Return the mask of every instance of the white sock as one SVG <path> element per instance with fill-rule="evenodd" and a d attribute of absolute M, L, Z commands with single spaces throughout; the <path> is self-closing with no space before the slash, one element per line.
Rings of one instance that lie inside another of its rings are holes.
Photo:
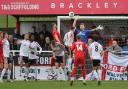
<path fill-rule="evenodd" d="M 57 74 L 59 73 L 59 69 L 55 68 L 56 75 Z"/>
<path fill-rule="evenodd" d="M 11 70 L 9 68 L 7 71 L 7 79 L 10 80 L 11 72 Z"/>
<path fill-rule="evenodd" d="M 63 73 L 63 70 L 60 66 L 59 68 L 59 72 L 62 73 Z"/>
<path fill-rule="evenodd" d="M 29 68 L 25 68 L 25 78 L 28 78 L 29 72 Z"/>
<path fill-rule="evenodd" d="M 98 78 L 96 70 L 93 71 L 95 72 L 93 72 L 96 79 L 98 80 Z"/>
<path fill-rule="evenodd" d="M 65 80 L 68 80 L 67 72 L 66 68 L 63 69 L 64 75 Z"/>
<path fill-rule="evenodd" d="M 83 79 L 83 83 L 86 83 L 86 79 Z"/>
<path fill-rule="evenodd" d="M 100 78 L 100 70 L 98 68 L 97 73 L 98 77 L 98 81 L 102 80 Z"/>
<path fill-rule="evenodd" d="M 57 75 L 58 75 L 58 80 L 60 80 L 60 70 L 56 68 L 55 70 Z"/>
<path fill-rule="evenodd" d="M 71 81 L 74 81 L 74 77 L 71 77 Z"/>
<path fill-rule="evenodd" d="M 1 73 L 0 79 L 2 80 L 5 73 L 6 73 L 6 69 L 4 68 Z"/>
<path fill-rule="evenodd" d="M 67 80 L 66 68 L 60 68 L 62 67 L 59 68 L 61 72 L 61 79 L 66 80 Z"/>
<path fill-rule="evenodd" d="M 100 80 L 98 71 L 94 70 L 94 72 L 93 72 L 98 82 Z"/>
<path fill-rule="evenodd" d="M 94 80 L 95 78 L 94 71 L 93 69 L 90 80 Z"/>

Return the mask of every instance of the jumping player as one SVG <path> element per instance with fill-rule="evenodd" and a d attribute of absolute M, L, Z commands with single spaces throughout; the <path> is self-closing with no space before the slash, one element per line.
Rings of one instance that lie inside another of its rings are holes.
<path fill-rule="evenodd" d="M 84 23 L 80 23 L 79 28 L 75 29 L 74 34 L 75 36 L 80 35 L 81 39 L 81 41 L 87 43 L 87 41 L 89 34 L 93 31 L 99 30 L 103 30 L 103 26 L 99 25 L 99 26 L 93 29 L 86 29 L 86 25 Z M 78 17 L 75 19 L 75 23 L 77 21 Z M 76 28 L 76 27 L 75 26 L 75 28 Z"/>
<path fill-rule="evenodd" d="M 73 44 L 71 48 L 71 51 L 75 51 L 74 64 L 74 66 L 72 70 L 71 79 L 70 85 L 72 86 L 73 84 L 74 79 L 76 72 L 77 67 L 80 65 L 82 68 L 83 83 L 85 85 L 86 85 L 85 76 L 86 78 L 85 64 L 85 52 L 87 57 L 88 53 L 88 49 L 87 45 L 83 42 L 82 43 L 81 38 L 78 34 L 77 36 L 77 41 L 74 43 Z"/>
<path fill-rule="evenodd" d="M 52 34 L 53 38 L 55 41 L 56 42 L 61 43 L 62 42 L 62 38 L 61 38 L 60 34 L 57 29 L 57 25 L 54 23 L 52 23 Z"/>
<path fill-rule="evenodd" d="M 102 45 L 97 42 L 98 41 L 98 37 L 96 36 L 94 36 L 93 39 L 94 41 L 89 47 L 90 58 L 91 58 L 93 65 L 93 73 L 97 80 L 99 86 L 101 83 L 100 81 L 101 81 L 100 77 L 99 72 L 100 63 L 103 57 L 103 49 Z"/>
<path fill-rule="evenodd" d="M 56 72 L 58 75 L 59 79 L 61 76 L 59 76 L 60 74 L 64 73 L 65 75 L 65 71 L 64 58 L 63 60 L 64 56 L 64 50 L 65 48 L 63 47 L 65 46 L 60 43 L 56 42 L 53 40 L 51 46 L 51 48 L 53 52 L 53 57 L 55 61 L 56 71 Z"/>

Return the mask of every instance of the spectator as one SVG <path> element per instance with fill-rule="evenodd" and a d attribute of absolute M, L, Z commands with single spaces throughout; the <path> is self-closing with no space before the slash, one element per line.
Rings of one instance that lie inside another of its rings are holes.
<path fill-rule="evenodd" d="M 123 47 L 123 51 L 128 51 L 128 37 L 126 40 L 126 43 Z"/>
<path fill-rule="evenodd" d="M 12 35 L 9 35 L 9 40 L 8 38 L 10 45 L 10 50 L 18 50 L 18 46 L 19 46 L 17 43 L 17 39 L 15 37 L 14 39 Z"/>
<path fill-rule="evenodd" d="M 14 39 L 13 42 L 13 50 L 19 50 L 20 49 L 20 45 L 18 43 L 17 45 L 17 40 L 19 39 Z"/>
<path fill-rule="evenodd" d="M 122 49 L 118 44 L 116 40 L 113 40 L 112 43 L 112 45 L 108 47 L 106 51 L 114 53 L 119 52 L 123 51 L 122 50 Z"/>
<path fill-rule="evenodd" d="M 37 31 L 36 26 L 32 26 L 34 37 L 35 35 L 35 40 L 39 40 L 36 38 L 38 38 L 38 34 Z"/>
<path fill-rule="evenodd" d="M 10 50 L 13 50 L 13 36 L 11 35 L 10 34 L 8 39 L 10 44 Z"/>
<path fill-rule="evenodd" d="M 14 31 L 14 33 L 13 37 L 16 38 L 20 39 L 21 37 L 21 36 L 16 28 Z"/>
<path fill-rule="evenodd" d="M 47 28 L 46 24 L 43 24 L 42 27 L 42 29 L 40 33 L 46 34 L 45 35 L 45 37 L 49 37 L 52 38 L 52 36 L 50 32 L 46 30 L 48 29 Z"/>
<path fill-rule="evenodd" d="M 51 50 L 50 43 L 51 45 L 50 41 L 50 37 L 46 37 L 45 39 L 45 43 L 43 51 L 44 50 Z"/>
<path fill-rule="evenodd" d="M 43 33 L 40 33 L 39 36 L 38 42 L 39 44 L 42 48 L 43 50 L 45 42 L 45 38 Z"/>

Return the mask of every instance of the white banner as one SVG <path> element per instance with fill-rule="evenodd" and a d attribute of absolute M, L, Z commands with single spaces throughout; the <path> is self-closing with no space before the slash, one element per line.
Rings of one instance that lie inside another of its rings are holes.
<path fill-rule="evenodd" d="M 59 72 L 59 74 L 55 72 L 55 69 L 52 70 L 50 66 L 34 66 L 30 67 L 29 73 L 29 77 L 27 77 L 31 80 L 37 79 L 38 80 L 65 80 L 65 74 L 63 73 L 60 74 Z M 14 74 L 15 80 L 24 80 L 25 71 L 25 67 L 21 68 L 19 67 L 21 66 L 15 66 L 15 67 L 14 71 L 15 70 Z"/>
<path fill-rule="evenodd" d="M 111 53 L 108 53 L 108 57 L 106 65 L 105 63 L 104 66 L 106 71 L 104 72 L 106 72 L 105 75 L 105 80 L 127 80 L 128 78 L 128 72 L 127 68 L 128 64 L 128 55 L 120 56 L 122 55 L 115 55 Z"/>

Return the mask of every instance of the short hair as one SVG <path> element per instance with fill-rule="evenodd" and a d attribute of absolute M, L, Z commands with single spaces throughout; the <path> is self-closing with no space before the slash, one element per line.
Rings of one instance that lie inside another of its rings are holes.
<path fill-rule="evenodd" d="M 52 26 L 56 25 L 56 23 L 52 23 L 51 26 L 54 27 Z"/>
<path fill-rule="evenodd" d="M 82 21 L 80 24 L 81 25 L 85 25 Z"/>
<path fill-rule="evenodd" d="M 76 28 L 72 26 L 72 27 L 69 28 L 72 30 L 74 30 Z"/>
<path fill-rule="evenodd" d="M 93 38 L 94 41 L 98 41 L 99 39 L 100 38 L 96 35 L 94 35 Z"/>
<path fill-rule="evenodd" d="M 82 38 L 80 37 L 82 36 L 78 35 L 75 37 L 79 40 Z"/>

